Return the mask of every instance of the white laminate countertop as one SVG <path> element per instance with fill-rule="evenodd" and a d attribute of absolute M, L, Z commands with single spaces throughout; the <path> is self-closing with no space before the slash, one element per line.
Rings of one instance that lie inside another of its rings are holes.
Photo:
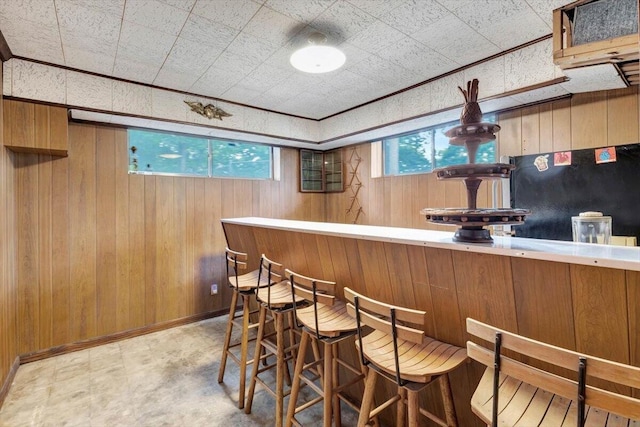
<path fill-rule="evenodd" d="M 447 249 L 509 256 L 612 268 L 640 271 L 640 247 L 628 247 L 513 237 L 493 236 L 494 243 L 461 243 L 452 241 L 453 232 L 449 232 L 393 227 L 275 219 L 255 217 L 221 219 L 223 223 L 252 226 L 309 233 L 377 241 L 415 245 Z"/>

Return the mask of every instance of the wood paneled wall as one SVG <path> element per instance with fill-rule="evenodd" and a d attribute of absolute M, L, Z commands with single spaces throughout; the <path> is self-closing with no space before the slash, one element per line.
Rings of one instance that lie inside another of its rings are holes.
<path fill-rule="evenodd" d="M 223 259 L 225 239 L 220 222 L 222 217 L 259 216 L 323 221 L 325 200 L 322 195 L 298 193 L 297 150 L 282 149 L 282 181 L 217 179 L 129 175 L 126 130 L 100 126 L 72 123 L 69 127 L 68 157 L 62 158 L 39 154 L 16 154 L 15 176 L 18 243 L 17 247 L 18 353 L 22 354 L 223 309 L 229 304 Z M 220 283 L 218 296 L 210 296 L 210 283 Z"/>
<path fill-rule="evenodd" d="M 636 143 L 640 141 L 638 85 L 625 89 L 577 94 L 570 98 L 519 109 L 499 114 L 498 121 L 502 129 L 498 134 L 499 155 L 514 156 L 547 152 Z M 362 161 L 358 169 L 358 177 L 363 184 L 358 196 L 364 212 L 359 218 L 358 223 L 365 224 L 434 229 L 452 231 L 453 227 L 439 226 L 427 223 L 419 213 L 422 208 L 455 207 L 466 207 L 466 190 L 463 184 L 457 181 L 437 181 L 432 173 L 399 177 L 370 178 L 371 149 L 370 143 L 344 149 L 344 158 L 349 159 L 352 150 L 356 150 Z M 352 192 L 327 195 L 327 222 L 352 222 L 353 216 L 345 214 L 351 203 Z M 483 182 L 478 193 L 478 207 L 492 207 L 492 182 Z"/>
<path fill-rule="evenodd" d="M 15 194 L 14 179 L 14 168 L 12 163 L 16 155 L 4 148 L 0 140 L 0 198 L 2 205 L 0 212 L 0 404 L 1 406 L 11 381 L 12 369 L 16 367 L 15 363 L 18 355 L 17 342 L 17 321 L 16 312 L 17 290 L 15 275 L 15 254 L 16 250 L 15 211 L 14 198 Z M 0 122 L 0 138 L 3 138 L 2 126 Z M 0 117 L 2 117 L 2 105 L 0 105 Z M 3 66 L 0 62 L 0 74 Z M 3 86 L 0 81 L 0 91 Z"/>

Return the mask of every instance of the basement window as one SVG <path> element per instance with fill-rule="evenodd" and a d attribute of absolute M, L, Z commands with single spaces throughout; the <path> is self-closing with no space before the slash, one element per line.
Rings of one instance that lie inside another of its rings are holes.
<path fill-rule="evenodd" d="M 434 169 L 468 162 L 467 152 L 464 146 L 449 145 L 449 139 L 444 135 L 445 131 L 459 124 L 459 122 L 452 122 L 422 129 L 408 133 L 387 138 L 382 141 L 383 172 L 385 176 L 417 174 L 430 172 Z M 494 163 L 496 156 L 496 142 L 492 141 L 480 146 L 476 154 L 476 163 Z M 496 115 L 488 115 L 482 118 L 486 122 L 495 123 Z"/>
<path fill-rule="evenodd" d="M 272 162 L 275 150 L 270 146 L 248 142 L 193 136 L 166 132 L 137 129 L 128 129 L 129 173 L 138 174 L 152 174 L 182 176 L 218 177 L 257 179 L 272 179 Z"/>

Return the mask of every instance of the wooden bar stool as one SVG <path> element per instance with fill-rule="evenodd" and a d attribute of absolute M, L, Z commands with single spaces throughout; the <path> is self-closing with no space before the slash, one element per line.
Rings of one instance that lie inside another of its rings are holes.
<path fill-rule="evenodd" d="M 219 369 L 218 382 L 223 383 L 227 360 L 228 356 L 239 365 L 239 390 L 238 405 L 240 409 L 244 408 L 245 400 L 246 367 L 254 361 L 248 359 L 248 343 L 256 339 L 249 339 L 249 331 L 257 327 L 259 323 L 250 323 L 250 315 L 258 312 L 257 310 L 251 311 L 250 304 L 259 285 L 266 285 L 268 282 L 266 278 L 260 278 L 258 269 L 242 274 L 247 268 L 248 254 L 225 248 L 228 284 L 232 290 L 232 297 L 221 360 Z M 240 341 L 232 344 L 231 339 L 234 326 L 241 327 L 241 336 Z M 243 309 L 241 322 L 237 320 L 237 306 L 239 297 L 241 297 Z M 235 355 L 231 350 L 240 345 L 240 356 Z"/>
<path fill-rule="evenodd" d="M 346 288 L 344 290 L 348 312 L 356 318 L 358 337 L 356 344 L 360 352 L 362 363 L 368 367 L 368 371 L 358 424 L 359 427 L 365 426 L 371 418 L 387 407 L 396 402 L 398 406 L 396 426 L 405 426 L 405 398 L 408 412 L 408 423 L 410 427 L 417 427 L 419 423 L 420 413 L 441 426 L 457 426 L 454 404 L 447 374 L 465 361 L 467 357 L 465 349 L 438 341 L 426 336 L 423 330 L 426 318 L 426 312 L 386 304 L 367 297 Z M 434 414 L 419 407 L 418 392 L 438 378 L 443 401 L 446 420 L 442 420 Z M 398 394 L 377 407 L 373 408 L 373 398 L 378 375 L 396 383 L 398 388 Z M 374 330 L 364 337 L 362 328 L 366 325 Z"/>
<path fill-rule="evenodd" d="M 468 340 L 467 347 L 469 357 L 486 366 L 486 370 L 471 399 L 472 410 L 487 426 L 544 426 L 587 427 L 640 426 L 640 398 L 628 396 L 630 388 L 640 389 L 640 367 L 628 365 L 579 353 L 522 336 L 467 318 L 467 331 L 471 336 L 493 344 L 493 350 Z M 564 377 L 556 372 L 569 372 Z M 607 389 L 602 388 L 607 381 Z"/>
<path fill-rule="evenodd" d="M 283 402 L 285 396 L 289 394 L 290 390 L 284 391 L 284 381 L 290 384 L 291 380 L 287 363 L 291 360 L 295 360 L 297 345 L 295 323 L 293 316 L 294 300 L 290 285 L 282 276 L 282 265 L 270 260 L 263 254 L 261 258 L 259 273 L 260 278 L 268 277 L 268 284 L 260 286 L 256 291 L 256 299 L 260 305 L 257 336 L 250 387 L 247 396 L 246 413 L 250 414 L 254 395 L 256 383 L 260 382 L 268 393 L 274 396 L 276 402 L 275 425 L 281 427 L 284 419 Z M 260 375 L 276 367 L 276 382 L 275 389 L 272 389 Z M 259 366 L 261 361 L 265 361 L 269 355 L 275 355 L 277 361 L 272 364 L 264 363 L 263 367 Z M 273 323 L 275 332 L 270 334 L 265 333 L 269 323 Z M 295 300 L 302 305 L 304 300 L 296 296 Z M 272 322 L 267 322 L 268 314 L 272 317 Z M 271 339 L 275 333 L 275 342 Z M 285 326 L 285 317 L 287 321 Z"/>
<path fill-rule="evenodd" d="M 321 401 L 324 401 L 323 416 L 323 426 L 330 427 L 335 420 L 335 426 L 341 426 L 340 400 L 344 401 L 357 411 L 358 407 L 341 392 L 346 388 L 365 378 L 361 367 L 355 368 L 339 358 L 338 344 L 347 339 L 352 340 L 356 333 L 356 321 L 347 313 L 345 304 L 335 297 L 335 283 L 311 278 L 293 272 L 287 269 L 284 273 L 289 280 L 293 294 L 307 301 L 308 305 L 301 308 L 296 307 L 295 314 L 298 326 L 302 327 L 302 335 L 295 367 L 285 426 L 302 425 L 295 418 L 295 414 Z M 320 395 L 316 398 L 297 407 L 297 402 L 301 381 L 312 388 Z M 338 374 L 340 365 L 356 375 L 350 381 L 340 384 Z M 314 361 L 306 364 L 306 352 L 310 340 L 313 346 Z M 315 369 L 313 376 L 307 377 L 302 372 Z M 323 343 L 323 356 L 320 358 L 318 342 Z M 315 383 L 319 375 L 322 387 L 318 387 Z"/>

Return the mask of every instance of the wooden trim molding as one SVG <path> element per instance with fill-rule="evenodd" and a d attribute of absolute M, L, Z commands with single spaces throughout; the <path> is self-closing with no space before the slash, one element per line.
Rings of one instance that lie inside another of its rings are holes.
<path fill-rule="evenodd" d="M 91 339 L 53 347 L 46 349 L 20 355 L 18 363 L 23 364 L 56 356 L 86 349 L 131 338 L 180 326 L 199 321 L 224 315 L 228 313 L 228 308 L 217 310 L 199 314 L 169 321 L 146 326 Z"/>
<path fill-rule="evenodd" d="M 13 57 L 11 50 L 8 45 L 5 38 L 1 31 L 0 32 L 0 59 L 3 62 L 7 61 Z"/>
<path fill-rule="evenodd" d="M 0 410 L 3 404 L 6 397 L 7 396 L 20 364 L 20 358 L 16 357 L 10 369 L 5 381 L 0 389 Z"/>

